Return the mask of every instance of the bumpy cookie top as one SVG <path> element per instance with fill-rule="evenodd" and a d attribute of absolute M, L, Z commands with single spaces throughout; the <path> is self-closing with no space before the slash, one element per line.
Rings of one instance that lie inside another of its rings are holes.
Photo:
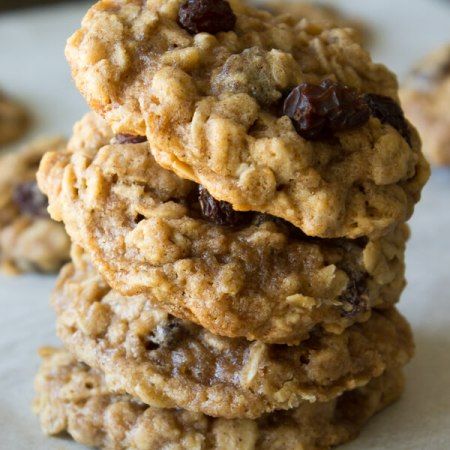
<path fill-rule="evenodd" d="M 305 20 L 295 23 L 287 16 L 275 17 L 266 12 L 245 6 L 239 2 L 196 0 L 150 0 L 146 2 L 128 0 L 102 0 L 89 10 L 81 28 L 69 40 L 66 53 L 77 85 L 93 109 L 101 113 L 117 132 L 148 136 L 153 145 L 152 151 L 159 164 L 205 186 L 215 198 L 229 202 L 238 210 L 252 210 L 271 214 L 289 221 L 309 235 L 324 237 L 354 237 L 383 234 L 410 216 L 429 172 L 420 152 L 420 143 L 415 131 L 405 120 L 397 102 L 397 81 L 384 66 L 373 63 L 367 53 L 354 41 L 351 31 L 344 29 L 329 29 Z"/>
<path fill-rule="evenodd" d="M 34 271 L 53 272 L 59 269 L 62 264 L 68 260 L 70 243 L 62 225 L 52 221 L 47 211 L 48 201 L 44 194 L 38 190 L 36 179 L 36 173 L 42 156 L 48 151 L 59 151 L 65 148 L 66 144 L 65 140 L 60 138 L 41 138 L 31 142 L 16 152 L 3 155 L 0 159 L 0 270 L 9 274 L 14 274 L 25 271 Z"/>
<path fill-rule="evenodd" d="M 82 361 L 104 372 L 110 386 L 118 392 L 126 392 L 153 406 L 164 407 L 178 407 L 215 416 L 230 418 L 241 417 L 254 418 L 277 409 L 289 409 L 297 406 L 303 401 L 327 401 L 349 390 L 366 384 L 389 368 L 404 366 L 412 355 L 412 339 L 408 324 L 394 309 L 375 313 L 368 322 L 352 326 L 340 335 L 317 332 L 299 346 L 271 345 L 239 339 L 219 337 L 190 322 L 177 319 L 154 307 L 144 296 L 124 297 L 109 288 L 76 247 L 72 253 L 73 262 L 62 270 L 52 299 L 57 315 L 57 331 L 64 344 Z"/>
<path fill-rule="evenodd" d="M 382 238 L 353 240 L 340 238 L 327 240 L 308 237 L 287 222 L 262 213 L 236 213 L 229 204 L 215 200 L 203 187 L 182 179 L 159 166 L 151 156 L 151 142 L 137 142 L 135 137 L 112 134 L 92 112 L 77 124 L 67 152 L 50 153 L 43 160 L 38 177 L 42 188 L 49 195 L 50 211 L 55 219 L 63 220 L 72 239 L 88 252 L 93 262 L 111 286 L 126 295 L 145 294 L 162 308 L 180 318 L 191 320 L 218 334 L 233 337 L 244 337 L 275 343 L 299 343 L 316 326 L 338 333 L 355 322 L 367 320 L 373 307 L 388 307 L 397 301 L 404 286 L 404 249 L 409 230 L 404 225 Z"/>
<path fill-rule="evenodd" d="M 431 162 L 437 165 L 450 165 L 450 43 L 433 52 L 417 65 L 406 81 L 401 91 L 401 99 L 408 116 L 418 128 L 423 140 L 424 152 Z"/>
<path fill-rule="evenodd" d="M 67 351 L 50 348 L 44 348 L 39 351 L 43 360 L 35 381 L 36 396 L 33 407 L 40 420 L 42 429 L 46 434 L 57 435 L 67 431 L 76 441 L 91 447 L 120 450 L 139 449 L 218 450 L 275 450 L 300 448 L 304 450 L 324 450 L 344 442 L 356 436 L 364 422 L 372 415 L 399 397 L 403 387 L 403 377 L 400 370 L 393 370 L 370 382 L 366 387 L 345 393 L 337 400 L 321 403 L 303 402 L 298 408 L 285 412 L 275 412 L 255 421 L 244 419 L 229 420 L 212 418 L 202 414 L 179 410 L 150 407 L 129 396 L 116 394 L 109 389 L 102 373 L 76 361 Z"/>

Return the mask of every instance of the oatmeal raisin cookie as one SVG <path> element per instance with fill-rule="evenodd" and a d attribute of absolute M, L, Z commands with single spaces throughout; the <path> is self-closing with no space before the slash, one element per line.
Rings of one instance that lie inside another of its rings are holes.
<path fill-rule="evenodd" d="M 367 386 L 346 392 L 340 397 L 329 402 L 315 403 L 304 402 L 290 411 L 274 412 L 254 421 L 246 419 L 220 419 L 178 409 L 162 409 L 148 406 L 129 396 L 116 393 L 109 389 L 102 374 L 75 360 L 67 351 L 45 348 L 40 351 L 43 360 L 35 381 L 36 397 L 34 403 L 34 411 L 39 417 L 42 429 L 47 435 L 58 435 L 66 431 L 77 441 L 90 447 L 114 450 L 175 448 L 182 450 L 279 450 L 299 448 L 303 450 L 326 450 L 355 438 L 366 421 L 377 412 L 399 398 L 403 389 L 403 376 L 400 369 L 391 370 L 370 382 Z"/>
<path fill-rule="evenodd" d="M 387 308 L 397 302 L 404 286 L 404 253 L 408 230 L 403 224 L 388 235 L 378 239 L 333 239 L 325 240 L 310 238 L 285 221 L 259 213 L 239 213 L 223 202 L 218 202 L 203 188 L 161 168 L 151 156 L 151 142 L 134 143 L 135 137 L 109 134 L 94 114 L 88 114 L 76 127 L 68 152 L 54 152 L 44 157 L 38 176 L 41 188 L 50 198 L 50 211 L 54 219 L 63 220 L 72 239 L 86 250 L 95 265 L 113 288 L 125 295 L 144 294 L 161 308 L 180 318 L 193 321 L 220 335 L 260 340 L 271 343 L 299 343 L 316 325 L 338 334 L 353 323 L 368 320 L 372 308 Z"/>
<path fill-rule="evenodd" d="M 62 270 L 52 300 L 57 316 L 57 333 L 66 346 L 83 362 L 104 372 L 109 386 L 119 392 L 125 392 L 152 406 L 171 408 L 177 407 L 218 417 L 231 418 L 255 418 L 272 411 L 297 407 L 302 401 L 328 401 L 348 390 L 363 386 L 389 368 L 402 366 L 411 358 L 413 347 L 410 329 L 404 318 L 393 309 L 374 313 L 368 322 L 354 325 L 338 336 L 318 330 L 298 346 L 270 345 L 258 341 L 250 342 L 243 338 L 226 338 L 215 335 L 193 323 L 175 318 L 155 307 L 144 296 L 124 297 L 109 287 L 96 272 L 79 248 L 74 248 L 73 261 Z"/>
<path fill-rule="evenodd" d="M 235 210 L 261 212 L 285 219 L 312 236 L 333 238 L 383 235 L 410 217 L 428 175 L 428 167 L 422 156 L 417 132 L 406 121 L 398 104 L 396 77 L 381 65 L 375 64 L 355 40 L 351 30 L 327 27 L 322 24 L 305 21 L 293 23 L 288 16 L 273 16 L 268 12 L 246 6 L 238 0 L 230 1 L 231 8 L 215 9 L 216 2 L 173 0 L 101 0 L 90 9 L 78 31 L 69 39 L 66 52 L 76 84 L 92 108 L 104 116 L 116 132 L 140 136 L 147 135 L 152 144 L 152 152 L 158 163 L 181 177 L 202 184 L 216 199 L 230 202 Z M 213 8 L 205 12 L 199 4 Z M 203 20 L 210 13 L 215 20 Z"/>

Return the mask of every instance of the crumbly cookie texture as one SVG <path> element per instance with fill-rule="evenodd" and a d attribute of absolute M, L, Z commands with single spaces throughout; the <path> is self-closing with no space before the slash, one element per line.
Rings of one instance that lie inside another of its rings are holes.
<path fill-rule="evenodd" d="M 373 378 L 379 376 L 388 368 L 403 366 L 410 358 L 414 349 L 409 324 L 394 309 L 374 313 L 368 322 L 352 326 L 340 335 L 317 331 L 299 346 L 269 345 L 259 341 L 251 342 L 244 339 L 219 337 L 190 322 L 177 319 L 156 308 L 144 296 L 124 297 L 112 290 L 98 275 L 79 248 L 72 252 L 73 262 L 62 270 L 52 300 L 57 316 L 57 331 L 64 344 L 82 361 L 104 372 L 109 385 L 115 390 L 133 395 L 149 405 L 160 407 L 180 407 L 188 410 L 226 418 L 254 418 L 277 409 L 289 409 L 297 406 L 303 401 L 327 401 L 349 390 L 365 385 Z"/>
<path fill-rule="evenodd" d="M 371 308 L 388 308 L 398 301 L 404 286 L 404 251 L 409 231 L 404 224 L 384 238 L 354 241 L 346 239 L 324 240 L 309 238 L 287 223 L 262 214 L 244 215 L 246 222 L 232 226 L 218 225 L 212 218 L 201 215 L 198 186 L 160 167 L 152 157 L 149 143 L 119 144 L 110 129 L 109 134 L 95 114 L 91 113 L 78 123 L 67 153 L 56 152 L 44 156 L 38 176 L 40 186 L 50 199 L 50 212 L 56 220 L 63 220 L 72 239 L 87 251 L 95 265 L 112 287 L 125 295 L 144 294 L 161 308 L 180 318 L 193 321 L 220 335 L 261 340 L 265 342 L 295 344 L 306 338 L 314 327 L 320 326 L 331 332 L 339 333 L 352 324 L 369 319 Z"/>
<path fill-rule="evenodd" d="M 47 435 L 57 435 L 66 431 L 77 441 L 85 445 L 110 450 L 132 449 L 143 450 L 173 448 L 184 450 L 279 450 L 291 449 L 312 450 L 326 450 L 355 438 L 366 421 L 373 415 L 400 397 L 404 383 L 401 369 L 392 370 L 373 380 L 366 386 L 345 393 L 337 399 L 322 403 L 304 402 L 293 410 L 271 413 L 257 420 L 239 419 L 232 420 L 212 418 L 202 414 L 179 410 L 150 407 L 127 395 L 120 395 L 109 389 L 102 374 L 75 360 L 67 351 L 46 348 L 39 351 L 43 360 L 35 381 L 36 397 L 34 403 L 34 411 L 39 417 L 42 429 Z"/>
<path fill-rule="evenodd" d="M 428 175 L 428 168 L 420 150 L 420 141 L 415 130 L 408 125 L 407 139 L 385 120 L 381 120 L 374 115 L 363 125 L 318 141 L 305 140 L 297 132 L 292 120 L 279 111 L 284 97 L 292 88 L 304 82 L 317 84 L 328 78 L 354 88 L 358 93 L 388 96 L 397 103 L 397 80 L 384 66 L 373 63 L 368 55 L 354 40 L 351 30 L 326 28 L 319 23 L 303 21 L 294 24 L 287 15 L 275 17 L 266 12 L 245 6 L 237 0 L 230 2 L 237 20 L 234 30 L 228 32 L 191 34 L 178 24 L 178 13 L 184 0 L 147 0 L 102 0 L 90 9 L 83 21 L 82 28 L 69 39 L 66 52 L 77 85 L 93 109 L 102 114 L 117 132 L 148 136 L 152 143 L 152 151 L 158 163 L 182 177 L 204 185 L 215 198 L 231 203 L 236 210 L 264 212 L 285 219 L 312 236 L 333 238 L 338 237 L 380 236 L 409 218 Z"/>
<path fill-rule="evenodd" d="M 286 15 L 288 20 L 294 25 L 301 20 L 306 20 L 310 22 L 319 23 L 325 28 L 351 28 L 355 34 L 355 38 L 359 43 L 364 44 L 369 40 L 369 34 L 368 25 L 358 20 L 348 17 L 337 8 L 331 5 L 325 4 L 318 2 L 303 1 L 271 0 L 262 2 L 262 7 L 267 9 L 272 13 L 280 15 Z"/>
<path fill-rule="evenodd" d="M 406 113 L 419 130 L 422 137 L 424 152 L 432 164 L 446 166 L 450 165 L 450 111 L 449 107 L 450 101 L 450 43 L 433 52 L 427 57 L 414 69 L 401 90 L 401 98 Z"/>
<path fill-rule="evenodd" d="M 69 259 L 70 243 L 62 225 L 52 220 L 46 211 L 47 205 L 47 199 L 38 189 L 36 181 L 36 173 L 42 156 L 48 151 L 60 151 L 64 149 L 66 144 L 64 140 L 59 138 L 44 138 L 32 142 L 17 152 L 6 154 L 0 158 L 0 270 L 8 274 L 14 274 L 31 271 L 44 272 L 55 272 Z"/>
<path fill-rule="evenodd" d="M 11 142 L 21 137 L 27 129 L 29 124 L 29 117 L 27 111 L 20 105 L 0 91 L 0 146 Z"/>

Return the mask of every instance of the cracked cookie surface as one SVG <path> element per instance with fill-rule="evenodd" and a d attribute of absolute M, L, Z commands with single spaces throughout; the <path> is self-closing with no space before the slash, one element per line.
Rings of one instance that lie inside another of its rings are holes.
<path fill-rule="evenodd" d="M 365 385 L 373 378 L 379 376 L 388 368 L 403 366 L 412 357 L 413 345 L 409 325 L 395 309 L 374 313 L 368 322 L 352 326 L 340 335 L 318 332 L 298 346 L 270 345 L 257 341 L 251 342 L 244 339 L 219 337 L 190 322 L 177 319 L 156 308 L 144 296 L 124 297 L 112 290 L 98 275 L 79 248 L 74 248 L 72 255 L 74 262 L 63 269 L 51 300 L 57 315 L 57 333 L 66 346 L 83 362 L 104 372 L 111 388 L 135 396 L 147 404 L 160 407 L 178 407 L 193 411 L 226 418 L 254 418 L 271 411 L 296 407 L 303 401 L 327 401 L 349 390 Z"/>
<path fill-rule="evenodd" d="M 388 308 L 397 302 L 404 286 L 404 251 L 409 229 L 403 225 L 384 238 L 367 240 L 323 240 L 310 238 L 284 221 L 266 215 L 246 213 L 242 216 L 228 208 L 226 216 L 217 218 L 218 208 L 201 207 L 200 200 L 218 205 L 207 193 L 199 196 L 199 186 L 161 168 L 152 157 L 149 143 L 118 144 L 131 137 L 114 136 L 99 117 L 92 113 L 77 124 L 67 153 L 55 152 L 44 157 L 38 176 L 41 187 L 49 197 L 51 215 L 58 220 L 63 220 L 72 239 L 86 250 L 97 268 L 112 287 L 125 295 L 145 294 L 155 305 L 180 318 L 194 321 L 214 333 L 231 337 L 244 337 L 272 343 L 299 343 L 316 326 L 338 334 L 353 323 L 368 320 L 372 308 Z M 220 225 L 214 221 L 231 216 L 238 222 L 235 226 Z"/>
<path fill-rule="evenodd" d="M 65 148 L 66 142 L 59 138 L 43 138 L 34 141 L 24 147 L 19 151 L 3 155 L 0 159 L 0 269 L 9 274 L 34 271 L 41 272 L 56 272 L 69 258 L 70 243 L 62 225 L 52 220 L 47 212 L 47 198 L 37 189 L 36 174 L 42 156 L 48 151 L 59 151 Z"/>
<path fill-rule="evenodd" d="M 401 91 L 401 98 L 406 113 L 410 119 L 417 127 L 422 137 L 424 153 L 433 164 L 437 165 L 450 166 L 450 112 L 449 108 L 450 98 L 450 43 L 429 54 L 412 72 L 406 81 Z"/>
<path fill-rule="evenodd" d="M 382 235 L 409 218 L 428 175 L 428 168 L 420 150 L 420 141 L 414 129 L 404 122 L 410 136 L 406 138 L 387 122 L 372 115 L 366 123 L 354 129 L 336 133 L 331 139 L 312 141 L 300 137 L 290 118 L 280 112 L 280 103 L 294 87 L 304 82 L 318 84 L 328 78 L 355 89 L 359 95 L 382 95 L 398 102 L 396 78 L 383 66 L 373 63 L 367 53 L 355 42 L 351 30 L 328 28 L 305 20 L 295 24 L 287 16 L 277 16 L 245 6 L 238 1 L 230 2 L 237 20 L 234 29 L 228 32 L 191 34 L 178 24 L 178 15 L 182 0 L 161 1 L 103 0 L 90 9 L 83 21 L 82 28 L 69 40 L 66 52 L 77 85 L 93 109 L 102 114 L 118 133 L 148 136 L 152 143 L 152 152 L 160 165 L 205 186 L 215 198 L 231 203 L 236 210 L 264 212 L 290 221 L 308 235 L 332 238 Z"/>
<path fill-rule="evenodd" d="M 355 438 L 366 421 L 373 415 L 397 399 L 403 390 L 403 376 L 400 369 L 392 370 L 373 380 L 366 386 L 343 394 L 338 399 L 322 403 L 304 403 L 292 410 L 268 414 L 257 420 L 239 419 L 219 419 L 196 413 L 179 410 L 150 407 L 129 396 L 115 393 L 109 389 L 102 374 L 75 360 L 67 351 L 45 348 L 40 351 L 43 360 L 35 381 L 36 397 L 34 401 L 34 411 L 39 417 L 42 430 L 48 435 L 57 435 L 67 431 L 74 439 L 82 444 L 103 449 L 145 449 L 176 448 L 180 450 L 278 450 L 300 448 L 304 450 L 326 450 Z"/>
<path fill-rule="evenodd" d="M 7 144 L 21 137 L 27 129 L 29 124 L 29 117 L 25 108 L 8 97 L 0 90 L 0 146 Z"/>

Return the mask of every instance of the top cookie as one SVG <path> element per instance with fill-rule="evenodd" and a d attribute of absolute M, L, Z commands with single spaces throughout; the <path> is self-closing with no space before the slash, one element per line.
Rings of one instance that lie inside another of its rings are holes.
<path fill-rule="evenodd" d="M 424 143 L 424 152 L 432 163 L 438 165 L 450 165 L 450 111 L 449 107 L 450 97 L 450 43 L 433 52 L 420 62 L 410 75 L 404 85 L 401 92 L 401 99 L 407 114 L 413 122 L 417 125 Z"/>
<path fill-rule="evenodd" d="M 409 218 L 429 172 L 420 151 L 420 142 L 414 129 L 406 122 L 397 102 L 397 81 L 384 66 L 373 63 L 368 55 L 354 40 L 351 30 L 330 28 L 304 20 L 294 24 L 287 16 L 277 16 L 233 2 L 197 0 L 137 1 L 102 0 L 89 10 L 81 28 L 69 40 L 66 52 L 77 85 L 93 109 L 101 113 L 117 132 L 148 136 L 152 142 L 154 155 L 160 165 L 205 186 L 216 199 L 228 201 L 237 210 L 249 210 L 267 213 L 288 220 L 309 235 L 323 237 L 380 236 Z"/>

